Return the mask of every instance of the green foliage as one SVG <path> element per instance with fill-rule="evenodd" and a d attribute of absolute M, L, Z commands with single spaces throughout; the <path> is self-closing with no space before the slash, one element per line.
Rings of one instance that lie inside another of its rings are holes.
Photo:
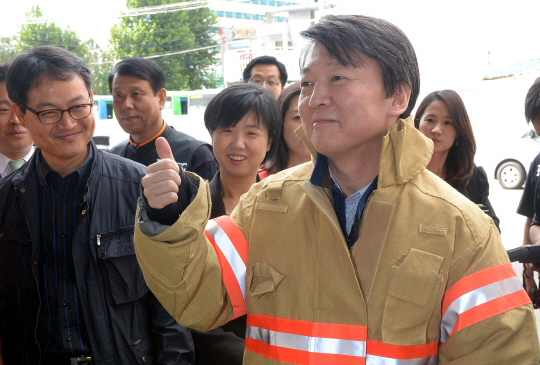
<path fill-rule="evenodd" d="M 0 38 L 0 63 L 8 61 L 14 57 L 17 53 L 40 46 L 56 46 L 67 50 L 82 58 L 91 70 L 93 76 L 94 90 L 94 94 L 108 94 L 108 87 L 107 78 L 112 64 L 100 64 L 104 61 L 111 61 L 111 56 L 101 50 L 101 49 L 92 39 L 82 42 L 75 32 L 69 29 L 63 29 L 52 22 L 47 22 L 39 5 L 32 7 L 31 11 L 26 14 L 27 24 L 23 24 L 17 34 L 12 38 Z"/>
<path fill-rule="evenodd" d="M 0 37 L 0 64 L 2 64 L 9 61 L 16 55 L 15 44 L 16 44 L 13 39 L 14 38 L 6 37 Z"/>
<path fill-rule="evenodd" d="M 215 82 L 210 66 L 215 64 L 218 51 L 218 42 L 216 36 L 216 18 L 209 8 L 205 7 L 197 9 L 128 17 L 124 17 L 121 22 L 111 28 L 111 45 L 118 60 L 130 57 L 146 57 L 171 53 L 214 45 L 217 47 L 185 53 L 152 58 L 164 71 L 167 79 L 167 90 L 192 90 L 204 87 L 215 88 Z M 178 0 L 127 0 L 127 5 L 130 9 L 143 7 L 183 2 Z"/>

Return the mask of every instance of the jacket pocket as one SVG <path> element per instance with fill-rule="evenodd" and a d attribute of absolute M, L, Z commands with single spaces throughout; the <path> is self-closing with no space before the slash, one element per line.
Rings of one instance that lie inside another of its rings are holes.
<path fill-rule="evenodd" d="M 275 291 L 278 286 L 284 278 L 284 276 L 267 263 L 263 262 L 257 262 L 252 265 L 248 275 L 249 292 L 253 297 L 258 298 L 265 294 Z"/>
<path fill-rule="evenodd" d="M 109 298 L 112 304 L 116 305 L 135 301 L 144 296 L 149 290 L 146 284 L 141 270 L 136 259 L 133 239 L 134 231 L 134 227 L 130 227 L 125 229 L 111 233 L 96 236 L 98 259 L 105 283 L 109 286 Z"/>
<path fill-rule="evenodd" d="M 382 333 L 384 342 L 400 345 L 424 344 L 435 339 L 429 337 L 427 327 L 434 314 L 441 311 L 440 302 L 436 300 L 439 296 L 443 277 L 439 272 L 443 261 L 443 257 L 427 252 L 411 248 L 401 263 L 393 266 L 391 279 L 384 310 Z"/>

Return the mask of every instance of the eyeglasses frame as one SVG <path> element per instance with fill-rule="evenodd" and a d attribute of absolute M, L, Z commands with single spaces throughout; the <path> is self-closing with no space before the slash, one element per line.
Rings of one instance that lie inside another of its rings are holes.
<path fill-rule="evenodd" d="M 72 119 L 77 120 L 81 120 L 87 118 L 92 113 L 93 101 L 93 99 L 90 103 L 86 103 L 74 105 L 69 108 L 63 110 L 61 109 L 48 109 L 40 111 L 36 111 L 26 105 L 23 104 L 23 107 L 27 109 L 38 117 L 38 120 L 44 125 L 51 125 L 59 123 L 62 120 L 64 112 L 68 112 L 68 113 Z M 53 123 L 43 123 L 40 118 L 40 114 L 41 114 L 45 112 L 49 112 L 51 111 L 60 111 L 61 113 L 60 117 L 58 121 Z M 76 118 L 72 116 L 70 110 L 73 108 L 78 107 L 81 106 L 90 106 L 90 110 L 89 114 L 85 117 L 81 118 Z"/>

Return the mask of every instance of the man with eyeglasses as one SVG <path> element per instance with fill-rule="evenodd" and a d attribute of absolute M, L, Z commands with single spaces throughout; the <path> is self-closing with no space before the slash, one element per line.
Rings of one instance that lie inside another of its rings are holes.
<path fill-rule="evenodd" d="M 17 118 L 12 108 L 7 92 L 5 78 L 8 68 L 8 64 L 0 65 L 0 179 L 5 176 L 21 167 L 33 155 L 33 140 L 27 129 L 23 127 Z"/>
<path fill-rule="evenodd" d="M 243 78 L 245 83 L 253 83 L 260 87 L 265 88 L 271 92 L 276 100 L 284 88 L 288 78 L 288 75 L 284 64 L 278 61 L 275 57 L 269 56 L 261 56 L 255 58 L 249 62 L 243 72 Z"/>
<path fill-rule="evenodd" d="M 91 139 L 95 125 L 92 107 L 91 74 L 84 62 L 70 52 L 54 47 L 37 47 L 18 56 L 10 66 L 6 79 L 7 90 L 18 120 L 28 129 L 37 147 L 31 159 L 19 170 L 0 180 L 0 327 L 1 351 L 0 364 L 39 364 L 43 365 L 82 364 L 116 365 L 125 364 L 193 364 L 193 345 L 189 331 L 175 322 L 147 287 L 136 259 L 133 243 L 133 235 L 136 204 L 145 170 L 143 165 L 99 150 Z"/>

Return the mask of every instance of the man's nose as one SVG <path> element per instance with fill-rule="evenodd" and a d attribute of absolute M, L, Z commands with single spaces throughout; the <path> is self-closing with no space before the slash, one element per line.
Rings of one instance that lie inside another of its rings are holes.
<path fill-rule="evenodd" d="M 328 86 L 323 82 L 317 82 L 313 87 L 312 93 L 309 99 L 309 106 L 312 108 L 316 108 L 320 106 L 326 105 L 326 106 L 330 104 L 330 100 Z"/>
<path fill-rule="evenodd" d="M 11 110 L 9 118 L 9 123 L 13 125 L 20 125 L 20 122 L 17 117 L 15 112 L 12 110 Z"/>

